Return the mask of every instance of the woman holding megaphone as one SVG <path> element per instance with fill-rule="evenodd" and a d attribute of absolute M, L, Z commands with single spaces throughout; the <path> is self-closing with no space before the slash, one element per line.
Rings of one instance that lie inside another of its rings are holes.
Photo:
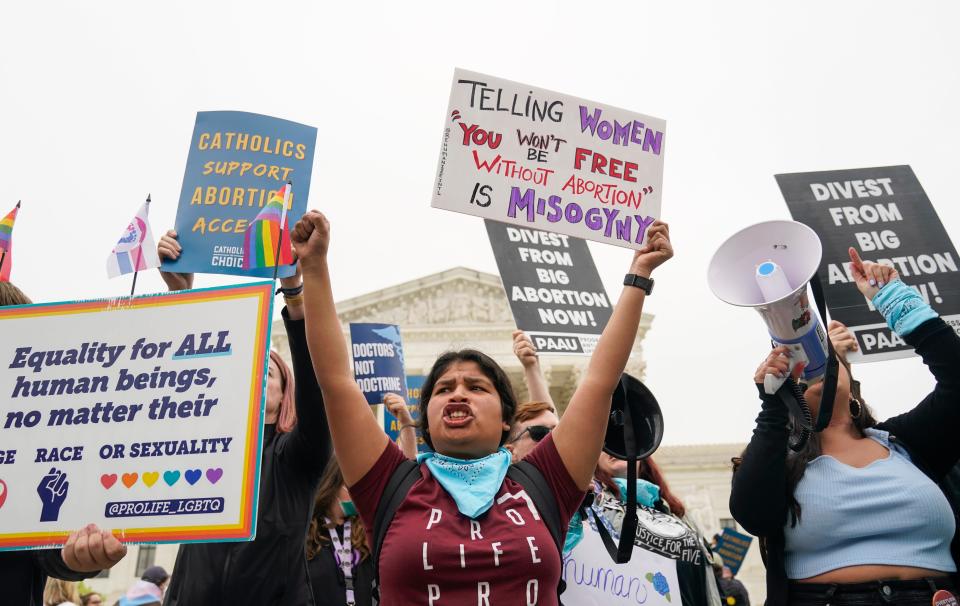
<path fill-rule="evenodd" d="M 802 365 L 792 366 L 785 347 L 774 348 L 753 376 L 763 402 L 754 433 L 733 480 L 730 508 L 738 523 L 765 542 L 768 592 L 767 605 L 878 604 L 916 605 L 955 604 L 958 552 L 955 540 L 957 517 L 939 484 L 960 457 L 960 338 L 913 289 L 906 286 L 893 268 L 864 261 L 850 248 L 851 269 L 858 288 L 883 315 L 891 329 L 915 349 L 936 379 L 936 388 L 911 410 L 878 424 L 852 393 L 848 366 L 840 365 L 834 402 L 820 402 L 823 382 L 807 386 L 804 395 L 814 417 L 823 405 L 833 406 L 831 423 L 799 452 L 788 452 L 789 414 L 781 399 L 766 394 L 762 383 L 767 374 L 800 378 Z"/>

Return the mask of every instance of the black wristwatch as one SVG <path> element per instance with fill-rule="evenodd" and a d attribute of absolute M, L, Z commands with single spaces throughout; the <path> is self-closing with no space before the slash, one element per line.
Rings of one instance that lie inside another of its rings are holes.
<path fill-rule="evenodd" d="M 625 275 L 623 284 L 627 286 L 633 286 L 641 289 L 648 295 L 652 294 L 654 284 L 654 280 L 634 274 L 628 274 Z"/>

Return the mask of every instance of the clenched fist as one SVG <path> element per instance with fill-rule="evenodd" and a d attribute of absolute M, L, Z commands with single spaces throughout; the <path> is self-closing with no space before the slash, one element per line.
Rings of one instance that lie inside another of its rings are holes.
<path fill-rule="evenodd" d="M 310 210 L 298 221 L 291 232 L 291 241 L 298 259 L 304 269 L 324 260 L 328 251 L 330 236 L 330 225 L 323 213 L 315 210 Z"/>

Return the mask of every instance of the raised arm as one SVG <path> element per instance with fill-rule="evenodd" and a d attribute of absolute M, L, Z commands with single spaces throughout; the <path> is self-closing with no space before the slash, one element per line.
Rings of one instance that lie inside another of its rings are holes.
<path fill-rule="evenodd" d="M 546 402 L 556 409 L 545 378 L 540 365 L 537 350 L 528 336 L 521 330 L 515 330 L 513 334 L 513 350 L 524 370 L 524 377 L 529 393 L 529 402 Z"/>
<path fill-rule="evenodd" d="M 960 459 L 960 441 L 956 438 L 960 427 L 960 340 L 954 328 L 944 322 L 916 291 L 903 284 L 894 268 L 861 260 L 855 249 L 850 248 L 851 271 L 862 294 L 870 299 L 895 333 L 916 350 L 937 381 L 933 391 L 911 410 L 881 423 L 879 427 L 896 436 L 909 446 L 918 463 L 941 479 Z"/>
<path fill-rule="evenodd" d="M 323 214 L 317 211 L 309 211 L 295 226 L 291 238 L 301 266 L 304 285 L 304 309 L 306 336 L 314 371 L 321 389 L 334 446 L 345 481 L 349 487 L 360 480 L 373 466 L 386 446 L 388 438 L 378 424 L 353 376 L 347 345 L 335 309 L 327 260 L 330 232 L 329 223 Z"/>
<path fill-rule="evenodd" d="M 388 411 L 396 417 L 399 428 L 398 445 L 406 458 L 411 459 L 415 459 L 418 453 L 417 438 L 415 428 L 415 424 L 405 399 L 400 395 L 393 393 L 387 393 L 384 397 L 384 405 Z"/>
<path fill-rule="evenodd" d="M 765 375 L 770 374 L 784 376 L 790 369 L 787 346 L 780 346 L 773 349 L 756 371 L 754 378 L 762 403 L 751 440 L 744 453 L 742 462 L 733 476 L 729 505 L 732 516 L 748 531 L 756 536 L 769 536 L 784 526 L 787 513 L 787 480 L 786 461 L 789 433 L 789 414 L 786 406 L 777 394 L 767 394 L 763 386 Z M 793 369 L 792 376 L 796 379 L 802 371 L 803 365 L 798 363 Z M 780 389 L 790 389 L 785 385 Z"/>
<path fill-rule="evenodd" d="M 589 486 L 603 442 L 613 393 L 627 362 L 635 340 L 642 313 L 645 291 L 637 287 L 627 286 L 623 290 L 610 319 L 591 357 L 589 364 L 580 384 L 571 399 L 560 423 L 553 433 L 553 439 L 559 454 L 571 478 L 583 489 Z M 656 221 L 649 229 L 648 243 L 636 252 L 630 267 L 630 273 L 649 278 L 654 269 L 673 256 L 667 223 Z"/>
<path fill-rule="evenodd" d="M 324 409 L 323 397 L 314 371 L 306 338 L 302 294 L 298 293 L 302 286 L 301 272 L 298 265 L 296 275 L 280 280 L 286 305 L 281 313 L 288 338 L 295 389 L 294 399 L 297 417 L 297 423 L 291 432 L 288 445 L 292 450 L 283 454 L 290 457 L 290 462 L 319 475 L 325 467 L 332 451 L 330 433 Z"/>

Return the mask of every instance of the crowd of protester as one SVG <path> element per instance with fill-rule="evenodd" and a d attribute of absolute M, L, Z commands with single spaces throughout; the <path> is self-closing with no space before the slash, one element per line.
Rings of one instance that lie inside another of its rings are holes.
<path fill-rule="evenodd" d="M 331 226 L 323 214 L 310 210 L 291 231 L 298 272 L 280 282 L 292 368 L 275 352 L 270 352 L 256 539 L 248 542 L 181 545 L 172 574 L 154 566 L 119 600 L 118 605 L 162 603 L 168 606 L 215 604 L 342 605 L 561 604 L 561 558 L 577 546 L 590 519 L 619 533 L 626 512 L 628 461 L 601 452 L 612 397 L 631 352 L 647 292 L 638 286 L 625 286 L 575 392 L 560 415 L 531 340 L 517 330 L 512 348 L 521 365 L 529 398 L 522 403 L 501 364 L 481 351 L 466 349 L 440 354 L 425 378 L 415 420 L 404 397 L 390 396 L 384 404 L 397 417 L 400 436 L 396 444 L 381 430 L 353 376 L 346 343 L 336 311 L 328 266 Z M 819 402 L 823 382 L 807 385 L 803 397 L 816 415 L 819 406 L 833 406 L 832 422 L 796 453 L 788 449 L 791 421 L 787 407 L 762 389 L 766 374 L 801 380 L 802 365 L 794 365 L 783 347 L 773 349 L 753 375 L 762 399 L 756 428 L 733 476 L 730 510 L 743 528 L 759 538 L 767 572 L 767 605 L 873 604 L 924 605 L 955 590 L 957 566 L 956 516 L 945 481 L 960 457 L 960 341 L 954 331 L 889 267 L 862 261 L 851 248 L 852 270 L 859 290 L 874 303 L 896 333 L 916 350 L 937 380 L 933 392 L 911 410 L 880 423 L 872 416 L 845 356 L 857 343 L 844 326 L 832 322 L 829 334 L 842 362 L 834 402 Z M 111 533 L 91 525 L 72 533 L 62 549 L 0 553 L 0 583 L 14 605 L 103 604 L 100 594 L 79 595 L 76 583 L 116 564 L 127 550 Z M 690 553 L 676 559 L 680 604 L 749 605 L 748 593 L 713 550 L 652 457 L 636 462 L 637 515 L 671 527 L 691 545 Z M 674 255 L 667 224 L 657 221 L 628 265 L 628 273 L 646 278 Z M 0 282 L 0 305 L 30 304 L 30 300 L 12 284 Z M 160 257 L 174 261 L 183 250 L 172 230 L 159 240 Z M 161 272 L 171 291 L 193 287 L 193 275 Z M 636 548 L 655 550 L 637 535 Z M 418 433 L 427 447 L 418 450 Z"/>

